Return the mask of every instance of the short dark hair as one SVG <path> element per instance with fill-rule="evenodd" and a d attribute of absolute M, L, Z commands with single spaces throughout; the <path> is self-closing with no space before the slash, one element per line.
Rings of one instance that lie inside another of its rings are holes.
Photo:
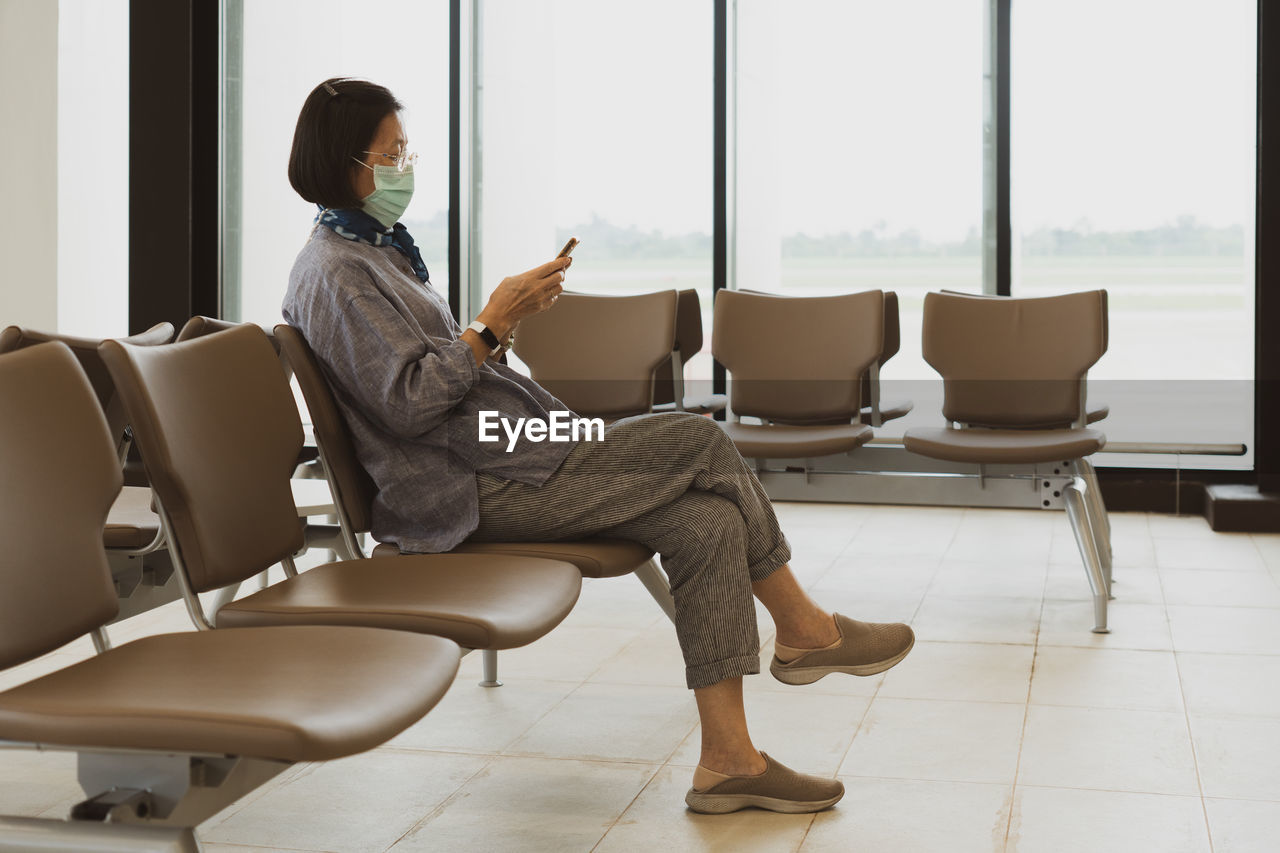
<path fill-rule="evenodd" d="M 328 208 L 359 208 L 361 201 L 351 184 L 350 174 L 351 158 L 363 160 L 362 152 L 368 149 L 382 120 L 404 108 L 388 89 L 368 81 L 350 78 L 330 78 L 313 89 L 304 103 L 297 122 L 288 167 L 289 180 L 294 189 L 306 200 Z"/>

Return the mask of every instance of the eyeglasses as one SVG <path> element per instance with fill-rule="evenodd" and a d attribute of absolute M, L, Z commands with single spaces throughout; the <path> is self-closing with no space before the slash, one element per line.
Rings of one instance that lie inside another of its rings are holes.
<path fill-rule="evenodd" d="M 364 154 L 383 158 L 388 162 L 383 165 L 393 165 L 399 172 L 403 172 L 414 167 L 418 158 L 418 154 L 402 151 L 396 154 L 367 151 L 363 151 Z"/>

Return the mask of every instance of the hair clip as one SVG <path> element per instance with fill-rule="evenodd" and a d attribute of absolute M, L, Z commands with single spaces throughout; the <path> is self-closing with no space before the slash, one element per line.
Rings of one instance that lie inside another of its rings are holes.
<path fill-rule="evenodd" d="M 326 82 L 322 84 L 323 87 L 330 96 L 335 96 L 339 94 L 337 90 L 332 86 Z"/>

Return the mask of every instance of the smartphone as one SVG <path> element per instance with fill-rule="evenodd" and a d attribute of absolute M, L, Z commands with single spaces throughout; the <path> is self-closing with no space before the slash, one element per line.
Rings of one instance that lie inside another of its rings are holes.
<path fill-rule="evenodd" d="M 571 237 L 556 257 L 561 258 L 570 256 L 580 241 L 575 237 Z"/>

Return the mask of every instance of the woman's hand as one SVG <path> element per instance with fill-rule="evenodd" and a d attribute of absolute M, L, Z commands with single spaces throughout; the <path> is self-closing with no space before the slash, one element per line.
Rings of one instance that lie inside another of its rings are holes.
<path fill-rule="evenodd" d="M 505 340 L 514 326 L 523 318 L 547 310 L 562 291 L 565 273 L 573 259 L 565 257 L 556 259 L 526 272 L 503 279 L 490 298 L 489 302 L 476 318 L 484 324 L 500 339 Z"/>

